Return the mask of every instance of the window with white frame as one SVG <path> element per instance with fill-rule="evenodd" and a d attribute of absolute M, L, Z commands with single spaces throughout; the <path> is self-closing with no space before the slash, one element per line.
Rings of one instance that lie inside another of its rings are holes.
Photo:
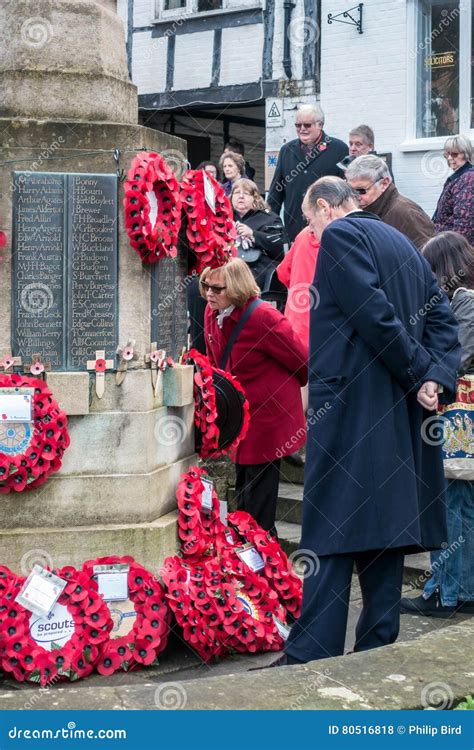
<path fill-rule="evenodd" d="M 162 17 L 180 10 L 184 10 L 186 14 L 190 14 L 216 10 L 219 10 L 223 8 L 223 0 L 157 0 L 156 5 L 157 16 Z"/>
<path fill-rule="evenodd" d="M 415 54 L 416 77 L 415 138 L 444 137 L 468 130 L 474 126 L 472 107 L 473 97 L 472 66 L 468 63 L 471 59 L 472 39 L 472 11 L 470 3 L 447 0 L 418 0 L 417 5 L 416 31 L 417 35 Z"/>

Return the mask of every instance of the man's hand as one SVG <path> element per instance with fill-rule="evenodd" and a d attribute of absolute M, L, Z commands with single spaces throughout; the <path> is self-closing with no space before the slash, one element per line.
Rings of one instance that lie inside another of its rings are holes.
<path fill-rule="evenodd" d="M 419 390 L 417 394 L 417 400 L 424 408 L 430 411 L 435 411 L 438 406 L 438 384 L 433 381 L 426 381 Z"/>

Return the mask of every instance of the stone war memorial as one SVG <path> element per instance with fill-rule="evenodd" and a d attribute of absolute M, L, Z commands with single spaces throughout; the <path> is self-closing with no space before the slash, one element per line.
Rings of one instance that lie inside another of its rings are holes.
<path fill-rule="evenodd" d="M 154 265 L 144 265 L 129 244 L 124 227 L 123 180 L 135 155 L 144 149 L 185 163 L 185 144 L 181 140 L 137 124 L 137 91 L 129 79 L 123 26 L 112 0 L 38 0 L 6 0 L 0 4 L 0 122 L 2 135 L 0 150 L 0 228 L 8 239 L 0 254 L 0 375 L 14 372 L 43 378 L 60 408 L 67 414 L 70 443 L 59 470 L 37 489 L 1 495 L 0 563 L 27 575 L 35 562 L 52 567 L 82 564 L 85 560 L 109 554 L 130 555 L 155 570 L 176 548 L 176 485 L 194 454 L 192 366 L 172 366 L 159 376 L 151 368 L 150 352 L 158 347 L 175 359 L 187 341 L 185 290 L 187 261 L 183 251 Z M 0 450 L 14 457 L 25 452 L 25 426 L 8 423 L 0 424 Z"/>

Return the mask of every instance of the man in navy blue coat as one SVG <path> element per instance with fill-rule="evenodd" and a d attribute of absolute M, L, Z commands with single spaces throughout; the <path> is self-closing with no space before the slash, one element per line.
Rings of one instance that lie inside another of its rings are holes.
<path fill-rule="evenodd" d="M 399 631 L 399 615 L 404 554 L 424 550 L 439 549 L 446 540 L 443 466 L 436 414 L 439 386 L 443 386 L 443 399 L 454 399 L 459 353 L 457 326 L 445 294 L 439 289 L 428 264 L 404 234 L 357 208 L 357 199 L 348 184 L 336 177 L 323 177 L 312 185 L 305 196 L 303 211 L 315 236 L 321 239 L 314 285 L 320 304 L 311 310 L 308 433 L 301 550 L 315 560 L 304 583 L 302 612 L 285 646 L 287 664 L 343 654 L 352 574 L 355 563 L 363 596 L 363 608 L 356 630 L 355 652 L 395 642 Z"/>

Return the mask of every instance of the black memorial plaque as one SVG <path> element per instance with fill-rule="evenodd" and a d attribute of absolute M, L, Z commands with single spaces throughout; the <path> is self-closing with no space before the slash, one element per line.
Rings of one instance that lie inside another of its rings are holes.
<path fill-rule="evenodd" d="M 118 311 L 117 180 L 116 175 L 13 172 L 15 189 L 13 193 L 12 332 L 12 352 L 28 362 L 36 351 L 56 369 L 78 370 L 85 369 L 87 360 L 95 358 L 95 350 L 105 349 L 107 358 L 114 359 L 117 343 Z"/>
<path fill-rule="evenodd" d="M 106 359 L 114 359 L 117 345 L 118 299 L 117 236 L 117 178 L 110 175 L 69 175 L 68 180 L 68 259 L 69 263 L 68 286 L 68 314 L 69 324 L 67 340 L 68 368 L 73 370 L 85 368 L 87 361 L 97 349 L 105 349 Z"/>
<path fill-rule="evenodd" d="M 187 277 L 187 261 L 184 248 L 178 246 L 178 254 L 176 258 L 163 258 L 152 266 L 151 275 L 151 340 L 157 343 L 158 348 L 166 350 L 167 354 L 176 359 L 182 347 L 187 346 L 187 315 L 186 290 L 189 277 Z"/>
<path fill-rule="evenodd" d="M 12 350 L 14 355 L 22 357 L 24 362 L 31 361 L 31 355 L 39 351 L 46 362 L 50 362 L 53 368 L 62 368 L 65 359 L 64 316 L 64 239 L 65 235 L 64 214 L 65 187 L 62 175 L 44 173 L 38 174 L 13 172 L 13 243 L 12 266 Z"/>

